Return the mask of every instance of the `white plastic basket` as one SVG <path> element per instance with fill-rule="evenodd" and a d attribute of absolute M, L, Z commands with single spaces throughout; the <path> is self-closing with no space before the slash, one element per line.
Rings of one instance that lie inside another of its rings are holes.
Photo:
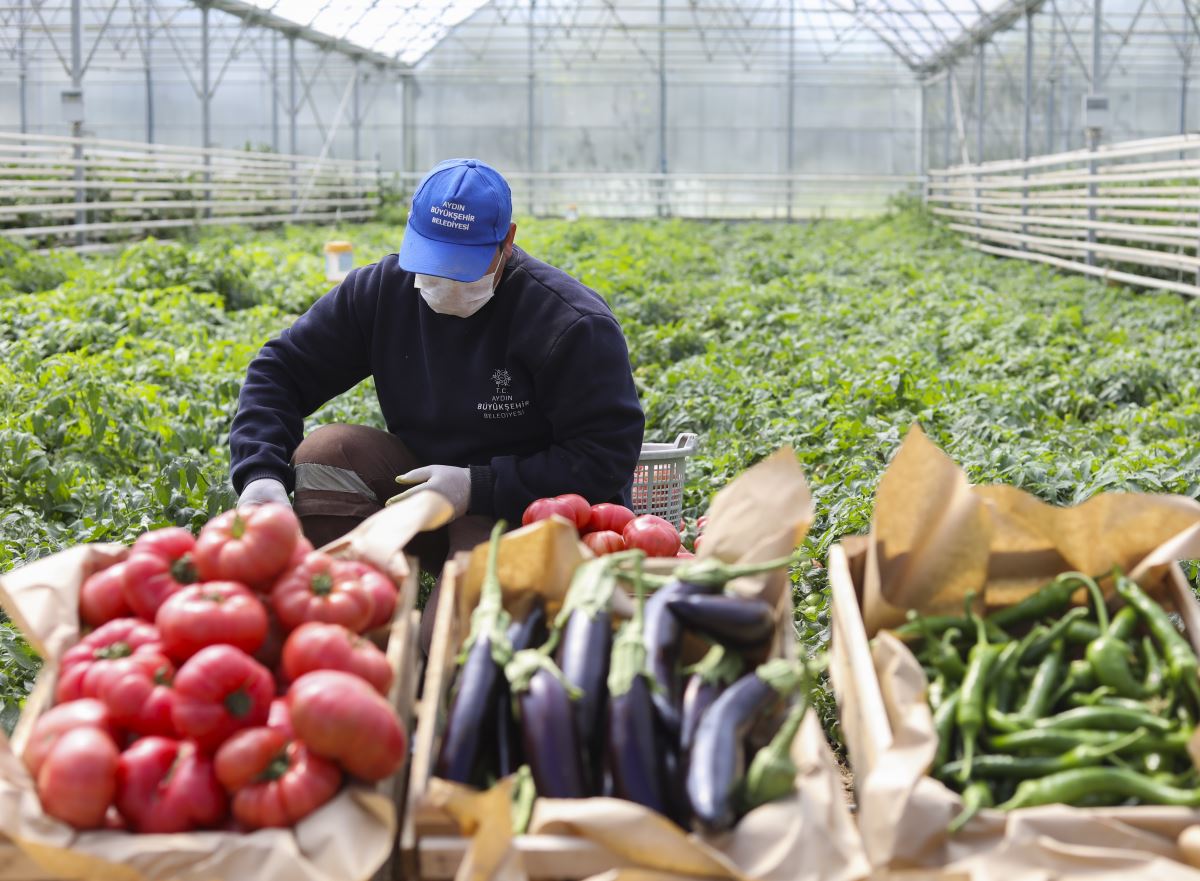
<path fill-rule="evenodd" d="M 681 520 L 682 514 L 683 489 L 685 482 L 686 459 L 695 453 L 697 448 L 697 435 L 693 433 L 680 433 L 673 443 L 644 443 L 634 475 L 632 490 L 632 510 L 637 514 L 655 514 L 678 526 Z"/>

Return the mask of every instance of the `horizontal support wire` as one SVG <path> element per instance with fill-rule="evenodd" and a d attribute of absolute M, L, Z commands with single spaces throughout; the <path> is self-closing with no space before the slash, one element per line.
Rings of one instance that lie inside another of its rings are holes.
<path fill-rule="evenodd" d="M 1079 150 L 1035 157 L 1027 161 L 1005 160 L 931 171 L 925 197 L 933 214 L 945 220 L 949 229 L 964 235 L 965 244 L 987 254 L 1028 260 L 1125 284 L 1200 297 L 1200 250 L 1200 155 L 1187 156 L 1200 149 L 1200 136 L 1179 135 L 1106 145 L 1093 152 Z M 1085 164 L 1090 159 L 1095 162 L 1095 174 L 1088 173 Z M 1156 154 L 1174 154 L 1170 159 L 1147 160 Z M 1093 255 L 1097 265 L 1088 265 L 1088 255 Z"/>

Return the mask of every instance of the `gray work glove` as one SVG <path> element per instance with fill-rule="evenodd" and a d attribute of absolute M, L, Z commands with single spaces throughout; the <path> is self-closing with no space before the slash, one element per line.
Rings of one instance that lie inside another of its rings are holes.
<path fill-rule="evenodd" d="M 413 470 L 397 477 L 396 484 L 417 484 L 388 500 L 387 504 L 390 505 L 425 490 L 432 490 L 444 496 L 453 506 L 455 519 L 465 515 L 469 507 L 471 488 L 470 468 L 441 465 L 430 465 Z"/>
<path fill-rule="evenodd" d="M 290 502 L 285 485 L 279 480 L 272 478 L 259 478 L 248 483 L 244 488 L 237 502 L 238 507 L 250 506 L 274 502 L 290 506 Z"/>

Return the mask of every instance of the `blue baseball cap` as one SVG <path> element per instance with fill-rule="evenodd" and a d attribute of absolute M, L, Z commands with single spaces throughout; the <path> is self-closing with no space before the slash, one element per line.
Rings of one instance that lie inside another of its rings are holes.
<path fill-rule="evenodd" d="M 411 209 L 399 254 L 399 265 L 406 271 L 467 282 L 480 279 L 489 266 L 499 244 L 507 235 L 511 222 L 511 191 L 505 179 L 492 167 L 477 159 L 450 159 L 439 163 L 421 182 L 412 199 Z"/>

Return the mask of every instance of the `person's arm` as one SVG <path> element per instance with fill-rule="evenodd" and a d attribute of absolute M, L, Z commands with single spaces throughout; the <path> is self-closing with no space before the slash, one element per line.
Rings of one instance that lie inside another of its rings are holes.
<path fill-rule="evenodd" d="M 573 322 L 553 345 L 544 365 L 535 374 L 535 394 L 554 429 L 551 447 L 528 456 L 499 456 L 486 465 L 471 465 L 470 513 L 486 514 L 518 523 L 525 508 L 533 499 L 575 491 L 593 502 L 606 501 L 620 494 L 631 479 L 640 453 L 645 421 L 633 381 L 626 342 L 614 317 L 588 314 Z"/>
<path fill-rule="evenodd" d="M 230 432 L 231 478 L 235 491 L 240 492 L 250 482 L 264 477 L 281 481 L 289 491 L 295 483 L 290 458 L 302 439 L 304 418 L 337 395 L 349 389 L 370 375 L 370 335 L 368 329 L 379 282 L 378 265 L 354 271 L 337 287 L 323 296 L 289 328 L 267 343 L 249 365 Z"/>

